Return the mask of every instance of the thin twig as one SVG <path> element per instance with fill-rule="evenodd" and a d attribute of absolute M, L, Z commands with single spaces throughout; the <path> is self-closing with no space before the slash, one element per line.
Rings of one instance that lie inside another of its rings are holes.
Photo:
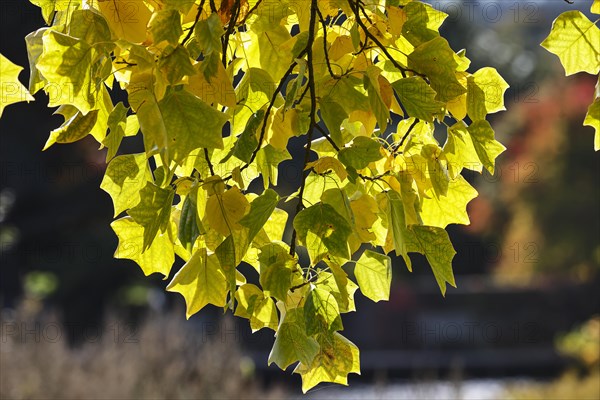
<path fill-rule="evenodd" d="M 241 25 L 245 24 L 246 20 L 251 16 L 253 12 L 255 12 L 262 2 L 262 0 L 258 0 L 256 3 L 248 12 L 240 22 L 239 25 Z"/>
<path fill-rule="evenodd" d="M 222 64 L 227 68 L 227 51 L 229 42 L 229 38 L 235 28 L 235 23 L 239 15 L 240 10 L 241 6 L 241 0 L 236 0 L 234 4 L 229 23 L 228 24 L 227 29 L 223 38 L 222 45 Z"/>
<path fill-rule="evenodd" d="M 183 41 L 181 43 L 182 46 L 190 39 L 192 35 L 197 24 L 198 23 L 202 13 L 205 1 L 206 0 L 201 0 L 199 7 L 198 5 L 198 10 L 196 16 L 195 15 L 195 20 L 193 24 L 189 29 L 187 34 Z"/>
<path fill-rule="evenodd" d="M 334 73 L 332 69 L 327 46 L 328 45 L 327 38 L 327 24 L 321 13 L 319 9 L 317 9 L 317 13 L 319 17 L 321 23 L 323 27 L 323 46 L 326 63 L 330 76 L 334 79 L 340 79 L 340 76 Z"/>
<path fill-rule="evenodd" d="M 204 148 L 204 153 L 205 159 L 208 165 L 209 170 L 211 174 L 212 177 L 213 175 L 214 177 L 215 173 L 212 163 L 211 164 L 209 153 L 207 148 Z"/>
<path fill-rule="evenodd" d="M 338 153 L 340 150 L 340 149 L 327 132 L 317 124 L 315 124 L 315 127 L 332 146 Z"/>
<path fill-rule="evenodd" d="M 420 120 L 415 118 L 415 119 L 405 134 L 404 134 L 395 150 L 393 151 L 395 152 L 402 147 L 402 146 L 409 135 Z"/>

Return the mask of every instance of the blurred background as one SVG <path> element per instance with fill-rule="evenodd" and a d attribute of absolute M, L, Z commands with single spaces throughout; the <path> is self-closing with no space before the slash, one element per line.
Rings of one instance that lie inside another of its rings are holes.
<path fill-rule="evenodd" d="M 511 86 L 505 98 L 508 111 L 494 115 L 491 121 L 501 142 L 509 149 L 499 157 L 496 175 L 465 174 L 481 194 L 468 205 L 472 225 L 448 228 L 458 254 L 453 261 L 458 289 L 450 288 L 444 300 L 425 261 L 416 257 L 414 272 L 409 274 L 401 260 L 394 260 L 394 277 L 390 302 L 373 304 L 357 292 L 357 312 L 344 315 L 345 335 L 361 349 L 362 376 L 350 375 L 348 388 L 323 385 L 308 393 L 307 398 L 435 398 L 464 399 L 600 398 L 600 207 L 600 153 L 593 152 L 593 129 L 581 125 L 592 98 L 596 78 L 582 74 L 566 78 L 557 58 L 539 47 L 559 13 L 570 9 L 589 10 L 591 0 L 576 0 L 573 6 L 562 0 L 530 1 L 440 0 L 428 2 L 449 15 L 441 31 L 455 50 L 466 48 L 474 71 L 483 66 L 495 67 Z M 98 188 L 105 170 L 104 155 L 92 138 L 40 152 L 51 130 L 63 123 L 61 116 L 53 116 L 43 93 L 36 94 L 36 103 L 11 105 L 0 121 L 0 397 L 8 399 L 33 398 L 57 399 L 292 398 L 301 396 L 299 376 L 266 366 L 273 335 L 271 331 L 250 332 L 247 322 L 209 307 L 185 322 L 185 306 L 180 295 L 164 292 L 166 282 L 157 277 L 145 278 L 134 262 L 112 259 L 118 241 L 110 228 L 113 210 L 109 196 Z M 38 8 L 23 0 L 3 0 L 0 6 L 0 52 L 17 64 L 28 66 L 24 36 L 44 24 Z M 291 176 L 300 167 L 289 162 L 280 176 Z M 139 151 L 141 143 L 127 142 L 129 152 Z M 291 179 L 282 183 L 287 191 L 297 182 Z M 21 82 L 27 82 L 27 72 L 21 73 Z"/>

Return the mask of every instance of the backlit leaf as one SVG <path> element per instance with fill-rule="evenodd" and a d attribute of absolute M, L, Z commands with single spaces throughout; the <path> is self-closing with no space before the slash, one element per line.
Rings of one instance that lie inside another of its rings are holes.
<path fill-rule="evenodd" d="M 558 56 L 565 69 L 566 75 L 570 75 L 579 72 L 584 71 L 594 75 L 600 73 L 600 29 L 583 14 L 579 11 L 573 10 L 562 14 L 553 22 L 552 29 L 548 37 L 543 41 L 541 45 L 554 54 Z"/>
<path fill-rule="evenodd" d="M 367 249 L 356 263 L 354 271 L 355 275 L 361 291 L 367 297 L 376 302 L 383 300 L 388 301 L 390 291 L 392 274 L 391 263 L 391 259 L 384 255 L 368 250 Z"/>
<path fill-rule="evenodd" d="M 225 307 L 228 290 L 227 282 L 217 260 L 216 255 L 208 255 L 206 249 L 201 248 L 196 251 L 189 260 L 175 275 L 167 287 L 167 291 L 180 293 L 185 299 L 187 308 L 186 313 L 187 319 L 209 304 L 212 304 L 218 307 Z"/>

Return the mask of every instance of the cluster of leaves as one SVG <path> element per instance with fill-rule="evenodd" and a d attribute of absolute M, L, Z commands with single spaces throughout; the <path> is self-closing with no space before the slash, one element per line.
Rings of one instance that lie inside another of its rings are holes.
<path fill-rule="evenodd" d="M 29 93 L 16 79 L 20 69 L 2 57 L 2 82 L 13 84 L 14 100 L 32 100 L 31 94 L 43 89 L 66 121 L 51 133 L 46 146 L 77 141 L 91 134 L 106 150 L 108 166 L 101 187 L 113 198 L 116 221 L 111 224 L 120 241 L 115 256 L 135 261 L 146 274 L 173 275 L 166 289 L 184 295 L 188 317 L 210 304 L 235 311 L 235 315 L 248 319 L 252 330 L 274 329 L 276 338 L 268 361 L 284 369 L 295 363 L 305 391 L 324 381 L 346 384 L 348 373 L 360 373 L 358 348 L 338 332 L 344 330 L 340 314 L 355 311 L 354 294 L 357 289 L 373 301 L 388 300 L 392 273 L 390 252 L 396 252 L 411 270 L 411 251 L 425 255 L 443 295 L 447 284 L 455 285 L 451 264 L 455 252 L 445 229 L 448 224 L 469 224 L 466 205 L 478 193 L 461 175 L 462 169 L 493 172 L 496 157 L 504 151 L 485 116 L 504 109 L 503 96 L 508 85 L 492 67 L 470 73 L 465 50 L 455 52 L 438 31 L 446 15 L 427 4 L 410 0 L 280 0 L 91 0 L 83 1 L 29 0 L 39 6 L 48 25 L 26 36 L 30 65 Z M 287 141 L 300 136 L 306 143 L 301 187 L 284 199 L 277 194 L 278 164 L 291 158 Z M 145 152 L 125 155 L 118 150 L 122 141 L 141 132 Z M 238 268 L 244 262 L 255 268 L 256 276 L 244 276 Z M 277 206 L 290 201 L 298 203 L 291 215 Z M 255 180 L 263 182 L 258 193 L 251 193 L 247 186 Z M 176 255 L 186 262 L 179 271 L 171 271 Z M 283 241 L 288 218 L 293 226 L 291 237 Z M 442 146 L 434 136 L 435 128 L 447 138 Z M 114 97 L 126 94 L 126 103 L 113 104 Z"/>
<path fill-rule="evenodd" d="M 594 127 L 595 131 L 594 147 L 596 151 L 600 151 L 600 30 L 598 26 L 599 18 L 592 22 L 581 11 L 573 10 L 561 14 L 554 22 L 550 33 L 541 45 L 549 51 L 558 56 L 565 70 L 567 76 L 581 72 L 586 72 L 593 75 L 598 75 L 598 81 L 595 92 L 595 99 L 590 106 L 583 125 Z M 590 12 L 600 16 L 600 0 L 593 0 Z"/>

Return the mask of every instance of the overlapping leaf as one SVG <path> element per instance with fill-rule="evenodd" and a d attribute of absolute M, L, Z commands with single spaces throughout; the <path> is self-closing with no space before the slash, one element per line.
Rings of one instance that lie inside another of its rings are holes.
<path fill-rule="evenodd" d="M 387 3 L 303 0 L 295 5 L 291 2 L 156 0 L 103 0 L 84 3 L 34 0 L 48 25 L 26 37 L 31 72 L 29 86 L 32 94 L 43 88 L 66 122 L 51 132 L 46 148 L 56 143 L 69 143 L 91 135 L 107 150 L 108 167 L 101 186 L 112 198 L 115 214 L 129 214 L 111 224 L 120 241 L 115 256 L 136 261 L 146 275 L 156 272 L 168 277 L 177 254 L 185 263 L 168 284 L 167 290 L 180 293 L 186 301 L 188 318 L 210 304 L 231 309 L 237 316 L 248 319 L 252 330 L 275 329 L 275 341 L 268 361 L 284 369 L 295 363 L 305 392 L 321 382 L 347 383 L 349 373 L 360 373 L 358 347 L 338 333 L 343 327 L 341 315 L 355 310 L 354 294 L 358 290 L 374 301 L 389 300 L 394 266 L 390 257 L 376 251 L 396 252 L 411 270 L 411 251 L 425 255 L 443 295 L 447 284 L 455 285 L 451 264 L 455 253 L 444 227 L 469 222 L 466 205 L 478 192 L 460 175 L 463 169 L 494 172 L 495 161 L 503 150 L 485 116 L 503 110 L 506 83 L 491 67 L 468 73 L 470 62 L 464 51 L 456 53 L 438 31 L 446 15 L 426 3 L 408 0 Z M 546 46 L 560 56 L 569 72 L 578 68 L 593 72 L 598 59 L 590 50 L 597 41 L 597 27 L 575 12 L 558 20 Z M 17 79 L 20 69 L 2 57 L 0 113 L 8 103 L 33 99 Z M 447 124 L 446 117 L 454 118 L 443 148 L 434 136 L 435 125 Z M 127 154 L 129 137 L 141 133 L 144 147 L 140 154 Z M 590 108 L 585 123 L 599 130 L 597 100 Z M 259 274 L 252 284 L 237 268 L 245 261 Z M 277 208 L 281 195 L 290 207 L 284 211 Z M 306 147 L 300 156 L 290 148 L 300 143 Z M 119 87 L 128 98 L 116 100 Z"/>

